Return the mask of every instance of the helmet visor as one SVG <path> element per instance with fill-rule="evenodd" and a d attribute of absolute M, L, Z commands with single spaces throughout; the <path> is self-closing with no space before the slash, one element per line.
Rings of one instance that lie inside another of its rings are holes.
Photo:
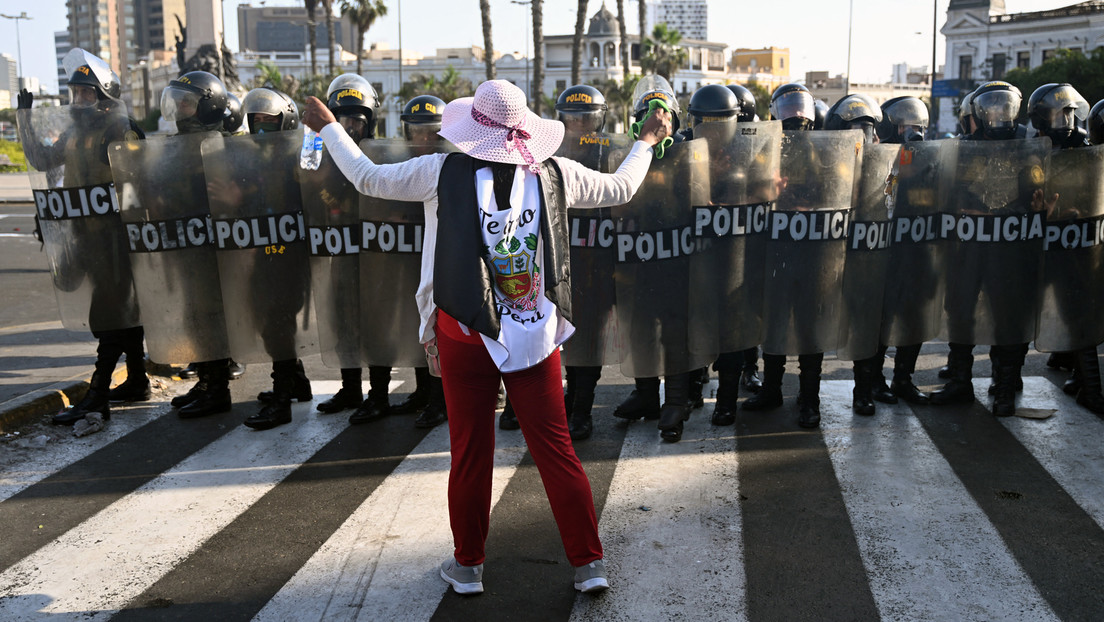
<path fill-rule="evenodd" d="M 985 127 L 992 128 L 1007 127 L 1013 125 L 1022 99 L 1011 91 L 990 91 L 973 97 L 972 105 L 975 115 L 979 117 Z"/>
<path fill-rule="evenodd" d="M 70 103 L 72 107 L 79 108 L 92 108 L 97 104 L 98 94 L 94 87 L 85 85 L 69 84 Z"/>
<path fill-rule="evenodd" d="M 188 119 L 194 117 L 198 108 L 199 98 L 198 94 L 190 90 L 183 89 L 170 85 L 163 90 L 161 100 L 161 114 L 166 121 L 175 122 Z"/>
<path fill-rule="evenodd" d="M 1076 120 L 1082 121 L 1087 118 L 1090 107 L 1088 103 L 1072 86 L 1064 85 L 1052 90 L 1043 98 L 1042 107 L 1049 118 L 1051 128 L 1058 129 L 1071 129 L 1075 126 Z"/>
<path fill-rule="evenodd" d="M 853 94 L 846 97 L 837 108 L 836 112 L 843 120 L 848 122 L 865 117 L 872 119 L 876 122 L 881 121 L 882 117 L 882 113 L 876 102 L 868 96 L 861 94 Z"/>
<path fill-rule="evenodd" d="M 807 91 L 796 90 L 784 94 L 773 101 L 770 107 L 772 119 L 783 120 L 797 117 L 811 120 L 815 119 L 815 106 L 813 98 Z"/>
<path fill-rule="evenodd" d="M 894 124 L 900 126 L 918 126 L 925 129 L 929 123 L 929 116 L 927 108 L 919 99 L 908 98 L 895 103 L 885 110 L 885 116 Z"/>

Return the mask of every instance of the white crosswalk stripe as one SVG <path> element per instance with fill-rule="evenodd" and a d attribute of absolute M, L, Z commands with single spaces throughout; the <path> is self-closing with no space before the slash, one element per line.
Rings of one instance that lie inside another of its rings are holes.
<path fill-rule="evenodd" d="M 865 574 L 877 611 L 885 620 L 1059 620 L 1065 618 L 1035 583 L 1030 560 L 1019 556 L 961 478 L 961 466 L 942 454 L 929 425 L 908 404 L 880 405 L 874 417 L 851 414 L 851 381 L 823 381 L 821 434 L 843 502 Z M 296 404 L 294 423 L 263 434 L 238 426 L 7 568 L 0 568 L 0 620 L 107 618 L 125 608 L 202 547 L 347 428 L 346 416 L 314 416 L 312 404 Z M 579 621 L 661 619 L 750 620 L 747 557 L 753 551 L 741 509 L 741 428 L 710 426 L 709 405 L 693 414 L 679 444 L 661 443 L 652 420 L 628 424 L 605 496 L 597 500 L 611 590 L 599 597 L 579 595 L 554 617 Z M 428 620 L 443 607 L 465 607 L 472 599 L 450 599 L 436 567 L 452 550 L 446 494 L 449 465 L 447 426 L 439 426 L 423 438 L 411 436 L 408 448 L 419 442 L 348 515 L 335 531 L 326 533 L 289 571 L 250 613 L 258 622 L 329 620 Z M 998 420 L 1015 440 L 1054 481 L 1104 531 L 1104 420 L 1084 411 L 1045 378 L 1027 378 L 1019 406 L 1055 414 L 1047 419 L 1008 418 Z M 0 503 L 8 503 L 48 475 L 111 444 L 127 432 L 156 418 L 153 414 L 113 422 L 106 433 L 56 448 L 0 472 Z M 521 433 L 498 433 L 492 507 L 520 501 L 507 495 L 507 486 L 522 467 L 525 448 Z M 511 582 L 509 571 L 487 567 L 485 600 L 492 599 L 497 586 Z M 595 426 L 608 432 L 618 425 L 605 410 Z M 312 384 L 319 397 L 336 391 L 338 382 Z M 974 391 L 985 406 L 988 379 L 978 379 Z M 794 417 L 790 399 L 781 414 L 765 416 Z M 547 587 L 554 594 L 570 589 L 570 583 Z M 784 459 L 801 462 L 803 448 Z M 248 586 L 226 585 L 228 593 Z M 779 515 L 780 524 L 797 518 Z"/>

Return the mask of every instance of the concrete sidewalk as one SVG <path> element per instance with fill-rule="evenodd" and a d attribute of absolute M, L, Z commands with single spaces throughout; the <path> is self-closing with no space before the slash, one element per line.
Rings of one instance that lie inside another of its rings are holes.
<path fill-rule="evenodd" d="M 4 173 L 0 175 L 0 203 L 22 203 L 33 202 L 33 197 L 30 185 L 29 176 L 27 173 Z"/>
<path fill-rule="evenodd" d="M 18 426 L 38 418 L 49 416 L 80 400 L 87 391 L 96 356 L 97 340 L 89 333 L 72 332 L 63 328 L 60 322 L 55 321 L 0 328 L 0 433 L 5 433 Z M 116 369 L 114 383 L 125 378 L 125 366 L 121 364 Z"/>

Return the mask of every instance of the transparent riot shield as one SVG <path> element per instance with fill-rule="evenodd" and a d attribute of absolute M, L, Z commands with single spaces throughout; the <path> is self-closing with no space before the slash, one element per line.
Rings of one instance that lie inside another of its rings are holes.
<path fill-rule="evenodd" d="M 945 242 L 940 235 L 941 205 L 938 199 L 940 178 L 941 147 L 946 141 L 932 142 L 912 142 L 902 145 L 892 171 L 891 187 L 887 205 L 892 225 L 887 274 L 883 297 L 881 342 L 886 345 L 901 346 L 920 344 L 936 337 L 940 330 L 944 287 Z"/>
<path fill-rule="evenodd" d="M 1006 345 L 1026 343 L 1034 338 L 1038 306 L 1038 290 L 1041 280 L 1046 215 L 1043 210 L 1042 194 L 1033 200 L 1034 192 L 1042 190 L 1045 180 L 1043 164 L 1050 149 L 1049 138 L 991 141 L 943 141 L 941 148 L 945 183 L 941 183 L 944 214 L 941 219 L 940 234 L 949 241 L 944 304 L 944 333 L 948 341 L 967 344 Z"/>
<path fill-rule="evenodd" d="M 120 199 L 122 221 L 125 228 L 138 299 L 142 309 L 147 347 L 151 360 L 163 363 L 183 363 L 221 359 L 230 356 L 217 261 L 215 252 L 201 151 L 203 141 L 216 135 L 212 132 L 164 137 L 154 137 L 135 143 L 114 143 L 111 148 L 110 157 Z"/>
<path fill-rule="evenodd" d="M 842 280 L 848 227 L 856 167 L 861 154 L 863 138 L 858 130 L 824 132 L 783 131 L 781 154 L 781 191 L 770 218 L 766 254 L 763 321 L 764 327 L 763 352 L 773 354 L 810 354 L 837 349 L 842 308 Z"/>
<path fill-rule="evenodd" d="M 420 279 L 424 230 L 424 207 L 422 203 L 385 200 L 361 195 L 360 200 L 361 239 L 360 268 L 361 323 L 360 327 L 362 356 L 366 365 L 405 367 L 424 366 L 426 358 L 418 332 L 420 317 L 415 298 Z M 444 146 L 417 147 L 408 142 L 395 139 L 362 140 L 361 147 L 373 162 L 384 164 L 403 162 L 416 156 L 446 151 Z"/>
<path fill-rule="evenodd" d="M 616 292 L 614 274 L 616 261 L 615 236 L 621 225 L 612 218 L 610 208 L 568 209 L 572 295 L 572 323 L 577 330 L 563 346 L 562 360 L 566 366 L 598 366 L 620 362 L 620 353 L 616 316 Z M 612 172 L 621 161 L 612 159 L 613 154 L 624 155 L 631 146 L 631 140 L 625 135 L 587 134 L 573 134 L 568 132 L 555 156 L 570 158 L 600 172 Z"/>
<path fill-rule="evenodd" d="M 718 345 L 719 352 L 736 352 L 761 344 L 763 333 L 762 323 L 765 249 L 769 217 L 778 193 L 780 151 L 782 130 L 780 122 L 737 123 L 733 120 L 701 123 L 694 127 L 695 138 L 704 138 L 710 148 L 710 203 L 694 207 L 694 235 L 704 241 L 708 260 L 700 262 L 706 273 L 702 281 L 710 283 L 717 293 Z"/>
<path fill-rule="evenodd" d="M 1094 347 L 1104 341 L 1104 277 L 1104 146 L 1054 151 L 1049 155 L 1046 169 L 1047 177 L 1044 195 L 1048 200 L 1056 193 L 1059 198 L 1048 215 L 1044 243 L 1044 270 L 1041 291 L 1040 312 L 1035 335 L 1035 347 L 1041 351 L 1070 351 L 1086 347 Z"/>
<path fill-rule="evenodd" d="M 708 147 L 702 139 L 673 144 L 662 160 L 654 160 L 644 181 L 629 204 L 612 208 L 613 218 L 622 220 L 623 230 L 615 236 L 616 264 L 615 272 L 618 327 L 622 349 L 622 372 L 628 377 L 648 377 L 681 373 L 706 366 L 716 358 L 716 307 L 702 303 L 701 298 L 716 300 L 711 291 L 702 291 L 700 282 L 694 279 L 698 243 L 693 234 L 693 205 L 703 205 L 708 199 Z"/>
<path fill-rule="evenodd" d="M 361 232 L 359 208 L 361 195 L 338 168 L 327 151 L 323 151 L 322 160 L 317 170 L 300 172 L 304 217 L 307 229 L 311 274 L 311 289 L 317 312 L 318 343 L 324 365 L 335 368 L 359 368 L 364 366 L 360 342 L 361 319 L 360 270 L 360 248 Z"/>
<path fill-rule="evenodd" d="M 130 328 L 140 324 L 125 234 L 119 216 L 119 208 L 108 155 L 109 145 L 116 141 L 137 140 L 122 106 L 99 109 L 82 109 L 62 106 L 25 109 L 17 111 L 17 122 L 27 160 L 35 170 L 30 176 L 36 211 L 50 268 L 62 324 L 68 329 L 100 331 Z"/>
<path fill-rule="evenodd" d="M 878 145 L 864 145 L 860 172 L 855 194 L 848 236 L 843 283 L 843 304 L 837 353 L 839 358 L 846 360 L 858 360 L 870 358 L 877 353 L 881 334 L 882 305 L 888 267 L 892 224 L 887 205 L 887 195 L 891 182 L 892 169 L 898 158 L 900 145 Z"/>
<path fill-rule="evenodd" d="M 302 134 L 288 131 L 230 137 L 216 136 L 203 142 L 202 151 L 231 356 L 239 362 L 279 361 L 298 358 L 315 351 L 315 332 L 310 294 L 309 252 L 303 215 L 298 162 Z"/>

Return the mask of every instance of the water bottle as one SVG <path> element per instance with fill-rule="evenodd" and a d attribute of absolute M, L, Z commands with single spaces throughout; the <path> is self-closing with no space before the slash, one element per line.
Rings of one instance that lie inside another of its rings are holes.
<path fill-rule="evenodd" d="M 300 160 L 300 165 L 303 170 L 317 170 L 320 165 L 323 147 L 323 139 L 315 132 L 304 124 L 304 134 Z"/>

